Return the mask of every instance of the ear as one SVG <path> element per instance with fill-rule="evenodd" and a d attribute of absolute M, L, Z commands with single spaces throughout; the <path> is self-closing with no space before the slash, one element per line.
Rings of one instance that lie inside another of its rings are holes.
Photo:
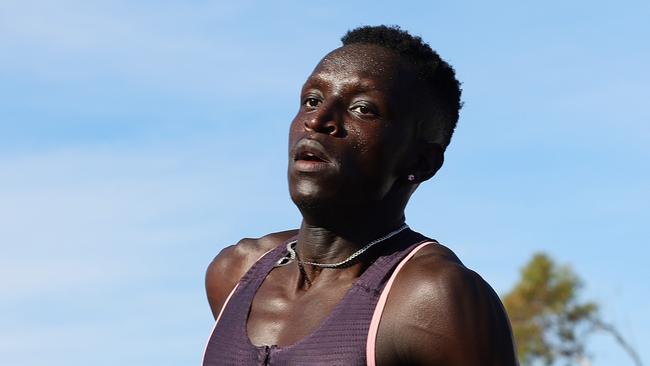
<path fill-rule="evenodd" d="M 415 150 L 415 163 L 411 173 L 416 177 L 411 183 L 421 183 L 433 177 L 441 167 L 444 161 L 444 148 L 438 143 L 423 141 L 418 141 Z"/>

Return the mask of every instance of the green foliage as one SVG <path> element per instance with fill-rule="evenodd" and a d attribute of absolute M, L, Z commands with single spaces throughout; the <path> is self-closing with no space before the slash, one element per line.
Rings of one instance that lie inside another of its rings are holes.
<path fill-rule="evenodd" d="M 593 320 L 597 318 L 597 304 L 590 302 L 580 302 L 579 295 L 583 283 L 569 267 L 556 265 L 547 255 L 539 253 L 535 255 L 521 271 L 521 279 L 510 292 L 504 296 L 503 301 L 511 321 L 520 363 L 525 366 L 536 364 L 553 365 L 556 361 L 571 364 L 585 358 L 585 346 L 586 336 L 592 329 Z"/>

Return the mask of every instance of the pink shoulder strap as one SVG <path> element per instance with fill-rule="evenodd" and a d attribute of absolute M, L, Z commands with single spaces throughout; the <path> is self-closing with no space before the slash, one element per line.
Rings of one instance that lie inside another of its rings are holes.
<path fill-rule="evenodd" d="M 239 281 L 230 292 L 221 308 L 213 326 L 212 331 L 209 333 L 212 335 L 226 307 L 232 296 L 235 292 L 239 285 Z M 205 357 L 209 343 L 210 337 L 209 337 L 204 349 L 202 360 L 202 364 L 204 363 Z M 270 250 L 260 256 L 256 262 L 263 258 L 263 257 L 267 254 L 272 251 Z"/>
<path fill-rule="evenodd" d="M 397 266 L 383 289 L 375 309 L 371 322 L 367 339 L 366 356 L 368 366 L 376 366 L 375 354 L 376 344 L 376 339 L 380 322 L 390 290 L 396 277 L 404 265 L 421 249 L 426 245 L 436 243 L 429 241 L 419 245 L 410 252 Z"/>

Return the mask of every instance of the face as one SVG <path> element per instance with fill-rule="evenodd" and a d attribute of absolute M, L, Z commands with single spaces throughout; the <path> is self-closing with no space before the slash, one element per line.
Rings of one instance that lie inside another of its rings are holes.
<path fill-rule="evenodd" d="M 376 45 L 350 45 L 338 49 L 329 54 L 319 63 L 302 88 L 299 109 L 291 124 L 289 138 L 289 155 L 288 178 L 291 197 L 299 208 L 328 206 L 335 207 L 353 207 L 383 200 L 404 181 L 411 163 L 412 147 L 416 132 L 415 124 L 418 108 L 418 91 L 422 89 L 414 70 L 392 51 Z"/>

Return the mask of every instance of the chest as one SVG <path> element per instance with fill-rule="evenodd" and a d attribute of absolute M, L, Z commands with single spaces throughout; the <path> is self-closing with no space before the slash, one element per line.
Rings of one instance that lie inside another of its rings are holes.
<path fill-rule="evenodd" d="M 254 296 L 246 323 L 247 334 L 251 342 L 256 345 L 269 345 L 286 346 L 294 344 L 318 330 L 328 318 L 333 317 L 335 310 L 344 311 L 347 305 L 345 300 L 354 282 L 350 280 L 331 282 L 324 285 L 317 284 L 306 290 L 297 291 L 287 286 L 287 284 L 270 277 L 264 281 Z"/>

